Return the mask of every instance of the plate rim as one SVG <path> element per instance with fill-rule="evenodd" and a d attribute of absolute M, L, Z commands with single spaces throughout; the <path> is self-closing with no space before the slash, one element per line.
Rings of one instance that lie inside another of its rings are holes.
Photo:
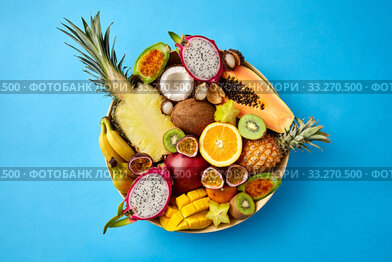
<path fill-rule="evenodd" d="M 256 206 L 256 210 L 254 214 L 244 219 L 239 220 L 237 219 L 231 218 L 231 224 L 222 224 L 218 227 L 216 227 L 212 224 L 208 227 L 203 229 L 193 230 L 181 230 L 175 232 L 188 233 L 210 233 L 224 230 L 235 226 L 245 221 L 260 211 L 263 206 L 272 198 L 276 191 L 268 196 L 255 202 Z M 253 71 L 265 82 L 273 89 L 276 94 L 278 94 L 270 82 L 258 69 L 248 62 L 244 61 L 243 65 L 247 67 Z M 282 178 L 287 166 L 288 161 L 290 153 L 288 153 L 282 160 L 277 168 L 274 173 L 278 175 Z M 113 99 L 110 105 L 106 116 L 111 120 L 111 113 L 114 105 L 114 101 Z M 159 222 L 159 217 L 151 220 L 146 220 L 149 222 L 161 228 L 162 228 Z M 112 174 L 108 166 L 108 161 L 105 160 L 108 171 L 112 179 Z M 125 195 L 120 192 L 120 191 L 116 189 L 123 199 L 125 199 Z M 172 53 L 176 51 L 171 51 Z"/>

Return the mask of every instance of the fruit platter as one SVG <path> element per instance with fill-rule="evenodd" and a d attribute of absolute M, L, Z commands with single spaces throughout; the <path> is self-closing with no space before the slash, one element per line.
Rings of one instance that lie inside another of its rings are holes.
<path fill-rule="evenodd" d="M 281 184 L 291 150 L 310 150 L 308 145 L 320 148 L 314 141 L 329 143 L 329 136 L 312 116 L 306 121 L 296 118 L 263 74 L 245 60 L 243 53 L 235 49 L 221 50 L 212 39 L 199 35 L 179 35 L 169 31 L 170 44 L 159 42 L 150 46 L 139 54 L 132 71 L 123 65 L 124 56 L 118 62 L 114 46 L 109 40 L 111 26 L 102 32 L 99 13 L 91 18 L 90 25 L 82 18 L 83 30 L 67 19 L 60 29 L 78 44 L 79 48 L 69 45 L 76 50 L 88 73 L 93 77 L 92 81 L 105 93 L 113 98 L 107 114 L 100 121 L 101 130 L 99 143 L 115 188 L 123 197 L 115 214 L 104 227 L 103 234 L 109 229 L 123 226 L 146 220 L 166 230 L 193 233 L 207 233 L 229 228 L 242 222 L 260 210 L 268 201 Z"/>

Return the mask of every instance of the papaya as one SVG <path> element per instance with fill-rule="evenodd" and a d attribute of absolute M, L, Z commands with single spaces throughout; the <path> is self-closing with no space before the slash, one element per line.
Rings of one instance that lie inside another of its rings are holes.
<path fill-rule="evenodd" d="M 226 95 L 222 103 L 223 104 L 229 100 L 233 100 L 235 108 L 240 110 L 238 117 L 240 117 L 246 114 L 253 114 L 257 115 L 263 119 L 267 128 L 279 133 L 283 133 L 289 129 L 294 119 L 294 115 L 290 109 L 268 84 L 253 71 L 245 66 L 240 65 L 235 67 L 234 71 L 224 71 L 222 75 L 224 82 L 222 87 Z"/>

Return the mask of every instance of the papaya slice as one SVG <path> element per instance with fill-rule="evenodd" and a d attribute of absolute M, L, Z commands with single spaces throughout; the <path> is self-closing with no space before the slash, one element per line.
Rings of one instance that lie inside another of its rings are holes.
<path fill-rule="evenodd" d="M 263 198 L 264 198 L 272 193 L 279 187 L 281 183 L 281 179 L 276 177 L 273 175 L 269 173 L 261 173 L 263 174 L 258 174 L 251 177 L 249 179 L 246 183 L 239 186 L 238 190 L 246 193 L 251 196 L 253 200 L 259 200 Z"/>
<path fill-rule="evenodd" d="M 267 128 L 279 133 L 283 133 L 289 129 L 294 119 L 294 115 L 290 109 L 268 84 L 253 71 L 245 66 L 240 65 L 235 67 L 235 70 L 231 71 L 224 71 L 222 75 L 226 83 L 224 83 L 222 87 L 226 94 L 226 98 L 223 100 L 223 104 L 230 99 L 234 101 L 234 106 L 240 110 L 238 117 L 240 117 L 246 114 L 253 114 L 257 115 L 263 119 Z"/>

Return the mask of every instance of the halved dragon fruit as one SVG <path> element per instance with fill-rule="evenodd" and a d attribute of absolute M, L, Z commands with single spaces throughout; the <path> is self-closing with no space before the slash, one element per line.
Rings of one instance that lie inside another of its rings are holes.
<path fill-rule="evenodd" d="M 170 177 L 170 173 L 167 169 L 166 165 L 162 164 L 156 168 L 150 168 L 147 172 L 136 179 L 129 191 L 125 199 L 127 208 L 123 211 L 125 215 L 134 220 L 148 220 L 162 215 L 168 205 L 171 194 L 171 187 L 172 185 Z"/>
<path fill-rule="evenodd" d="M 180 37 L 176 34 L 172 32 L 168 32 L 170 36 L 176 44 L 175 44 L 179 49 L 179 54 L 182 61 L 183 65 L 188 72 L 195 80 L 200 81 L 204 81 L 210 83 L 219 81 L 219 78 L 223 70 L 222 60 L 221 59 L 220 52 L 214 41 L 207 38 L 203 36 L 196 35 L 192 36 L 186 36 Z"/>

